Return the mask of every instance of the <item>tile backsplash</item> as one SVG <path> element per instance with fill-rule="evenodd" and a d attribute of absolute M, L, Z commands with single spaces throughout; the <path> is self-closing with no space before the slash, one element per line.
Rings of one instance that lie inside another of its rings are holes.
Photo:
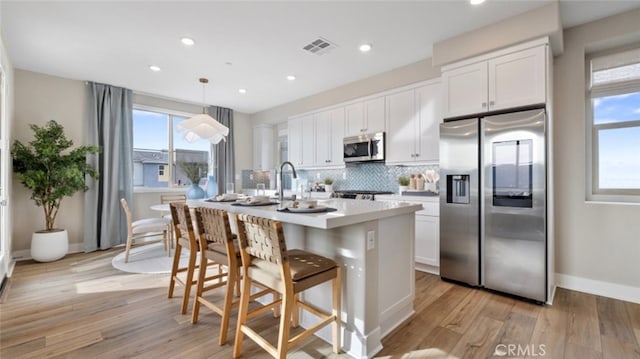
<path fill-rule="evenodd" d="M 398 177 L 403 176 L 409 177 L 412 174 L 424 173 L 430 169 L 439 172 L 439 166 L 435 165 L 415 166 L 400 166 L 386 165 L 383 163 L 361 163 L 348 165 L 344 168 L 338 169 L 321 169 L 311 170 L 303 169 L 297 170 L 298 178 L 306 180 L 310 183 L 321 182 L 328 177 L 334 179 L 333 186 L 334 190 L 371 190 L 397 192 L 399 186 L 397 181 Z M 276 180 L 271 180 L 275 175 L 275 171 L 262 171 L 242 170 L 242 180 L 243 188 L 255 188 L 255 183 L 266 183 L 267 187 L 276 188 Z M 285 173 L 285 188 L 291 188 L 291 175 Z"/>

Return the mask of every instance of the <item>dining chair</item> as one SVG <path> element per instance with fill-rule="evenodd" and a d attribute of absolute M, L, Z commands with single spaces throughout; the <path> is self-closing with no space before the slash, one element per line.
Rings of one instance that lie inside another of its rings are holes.
<path fill-rule="evenodd" d="M 162 241 L 169 257 L 170 253 L 170 244 L 168 238 L 167 233 L 170 228 L 170 223 L 165 219 L 156 217 L 139 219 L 134 221 L 126 199 L 122 198 L 120 201 L 126 216 L 127 222 L 127 238 L 125 250 L 125 263 L 128 263 L 130 250 L 135 241 L 155 236 L 162 235 Z M 145 243 L 149 243 L 152 241 L 145 241 Z"/>
<path fill-rule="evenodd" d="M 186 314 L 189 301 L 191 294 L 192 287 L 198 283 L 198 278 L 194 277 L 195 270 L 197 269 L 206 275 L 207 267 L 214 266 L 219 266 L 219 263 L 212 261 L 206 261 L 197 263 L 198 253 L 201 249 L 195 232 L 190 210 L 187 203 L 171 202 L 170 207 L 173 223 L 174 232 L 176 240 L 175 243 L 176 247 L 174 255 L 170 279 L 168 298 L 172 298 L 173 296 L 176 283 L 184 287 L 184 294 L 181 309 L 181 314 Z M 180 266 L 181 255 L 183 250 L 189 250 L 189 255 L 186 266 Z M 183 273 L 187 273 L 184 278 L 179 277 Z M 220 275 L 220 267 L 218 271 Z"/>
<path fill-rule="evenodd" d="M 169 204 L 173 202 L 186 203 L 187 198 L 185 194 L 164 194 L 160 196 L 160 204 Z M 160 214 L 164 219 L 170 223 L 169 239 L 171 244 L 173 245 L 174 239 L 174 235 L 172 216 L 170 212 L 166 215 L 164 211 Z"/>
<path fill-rule="evenodd" d="M 200 250 L 200 264 L 208 261 L 217 263 L 225 267 L 226 271 L 207 277 L 204 270 L 199 272 L 192 314 L 192 324 L 197 323 L 201 304 L 221 316 L 219 344 L 224 345 L 226 341 L 230 317 L 232 308 L 239 304 L 239 298 L 234 301 L 234 289 L 240 284 L 241 276 L 241 261 L 236 236 L 232 234 L 228 212 L 219 209 L 199 207 L 195 209 L 195 214 L 197 226 L 200 230 L 198 237 Z M 223 306 L 217 305 L 211 298 L 205 297 L 205 293 L 223 287 L 225 288 Z M 261 297 L 267 294 L 274 294 L 271 290 L 262 288 L 258 292 L 251 295 L 251 300 Z"/>
<path fill-rule="evenodd" d="M 236 219 L 238 226 L 238 236 L 244 277 L 242 285 L 240 303 L 233 354 L 233 358 L 238 358 L 242 352 L 243 335 L 247 336 L 275 358 L 286 358 L 288 349 L 330 323 L 332 324 L 332 333 L 333 351 L 338 354 L 340 350 L 341 276 L 341 268 L 334 260 L 301 250 L 287 250 L 282 225 L 279 221 L 242 214 L 237 214 Z M 282 294 L 278 341 L 275 347 L 247 325 L 250 288 L 253 282 L 259 283 Z M 331 315 L 300 300 L 299 293 L 328 281 L 332 281 L 332 304 Z M 291 338 L 289 336 L 291 320 L 297 327 L 300 309 L 304 309 L 321 319 L 318 323 Z"/>

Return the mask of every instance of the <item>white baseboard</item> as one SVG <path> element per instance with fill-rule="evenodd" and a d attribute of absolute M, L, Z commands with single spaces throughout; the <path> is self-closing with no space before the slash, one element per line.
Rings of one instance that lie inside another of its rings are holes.
<path fill-rule="evenodd" d="M 415 262 L 415 270 L 432 274 L 437 275 L 439 275 L 439 267 L 419 262 Z"/>
<path fill-rule="evenodd" d="M 32 259 L 31 256 L 30 249 L 25 249 L 23 250 L 17 250 L 12 253 L 13 260 L 18 261 L 28 260 Z M 84 243 L 70 243 L 69 248 L 67 254 L 84 252 Z"/>
<path fill-rule="evenodd" d="M 580 277 L 557 273 L 555 274 L 556 286 L 581 292 L 608 297 L 640 304 L 640 288 L 621 284 L 601 281 Z"/>

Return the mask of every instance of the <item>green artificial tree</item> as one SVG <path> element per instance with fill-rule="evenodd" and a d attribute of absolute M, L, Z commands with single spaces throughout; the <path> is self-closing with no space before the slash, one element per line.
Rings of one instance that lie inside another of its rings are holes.
<path fill-rule="evenodd" d="M 39 207 L 43 207 L 46 221 L 46 232 L 55 231 L 55 222 L 63 198 L 73 195 L 80 190 L 86 191 L 85 177 L 88 176 L 94 179 L 98 179 L 98 171 L 86 162 L 87 155 L 99 153 L 99 148 L 95 146 L 82 146 L 72 149 L 73 141 L 66 138 L 63 126 L 54 121 L 49 121 L 45 126 L 29 125 L 34 133 L 35 139 L 26 145 L 17 140 L 13 143 L 11 151 L 14 172 L 21 183 L 31 191 L 31 197 Z"/>

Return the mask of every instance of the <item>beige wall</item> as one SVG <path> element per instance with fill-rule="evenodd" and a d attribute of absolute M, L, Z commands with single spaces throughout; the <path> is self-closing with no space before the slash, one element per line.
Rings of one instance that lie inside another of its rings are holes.
<path fill-rule="evenodd" d="M 86 98 L 86 91 L 84 82 L 59 78 L 21 70 L 15 70 L 15 117 L 13 139 L 18 139 L 24 142 L 32 140 L 32 133 L 28 125 L 33 124 L 43 125 L 50 120 L 54 120 L 64 126 L 67 137 L 73 141 L 75 146 L 84 144 Z M 13 233 L 13 252 L 30 248 L 31 232 L 45 228 L 43 211 L 41 207 L 36 207 L 30 197 L 30 193 L 17 181 L 12 191 Z M 83 242 L 83 194 L 80 192 L 70 198 L 64 199 L 61 205 L 61 209 L 56 221 L 56 226 L 68 230 L 71 249 L 77 248 Z"/>
<path fill-rule="evenodd" d="M 556 273 L 637 287 L 640 287 L 640 205 L 597 204 L 585 202 L 585 150 L 586 146 L 585 93 L 585 49 L 592 48 L 603 49 L 608 44 L 615 45 L 633 40 L 640 41 L 640 10 L 630 12 L 569 29 L 564 32 L 564 54 L 554 59 L 554 83 L 555 129 L 554 144 L 556 200 Z"/>
<path fill-rule="evenodd" d="M 77 145 L 84 144 L 85 112 L 87 104 L 86 86 L 84 81 L 71 80 L 22 70 L 16 70 L 16 94 L 16 111 L 13 138 L 28 142 L 33 137 L 28 124 L 42 125 L 50 120 L 55 120 L 64 126 L 68 137 Z M 29 197 L 30 193 L 18 182 L 12 192 L 12 211 L 14 218 L 13 252 L 18 251 L 19 255 L 28 255 L 32 231 L 44 228 L 44 216 L 41 208 L 35 206 Z M 83 194 L 79 193 L 63 200 L 60 213 L 57 218 L 56 225 L 67 229 L 69 233 L 70 251 L 82 251 L 83 233 L 82 221 L 83 213 Z M 252 161 L 252 134 L 250 118 L 247 114 L 234 112 L 234 130 L 237 138 L 235 142 L 236 156 L 236 172 L 238 179 L 241 168 L 250 168 Z M 182 112 L 200 112 L 201 106 L 173 101 L 169 99 L 155 99 L 148 96 L 135 94 L 134 102 L 157 107 L 165 106 Z M 147 209 L 146 203 L 159 198 L 160 192 L 140 195 L 142 208 L 136 202 L 134 210 L 134 217 L 154 214 L 139 208 Z M 235 185 L 240 189 L 240 180 Z"/>
<path fill-rule="evenodd" d="M 440 76 L 440 68 L 431 66 L 431 59 L 429 58 L 361 80 L 357 81 L 311 96 L 266 110 L 252 114 L 251 119 L 255 124 L 262 123 L 269 123 L 273 124 L 285 121 L 291 116 L 313 110 L 373 94 L 413 83 L 435 78 Z"/>
<path fill-rule="evenodd" d="M 447 64 L 526 41 L 546 36 L 550 36 L 550 43 L 554 54 L 561 54 L 563 50 L 562 30 L 559 5 L 557 2 L 521 14 L 482 28 L 478 29 L 444 40 L 433 45 L 433 64 L 441 66 Z"/>
<path fill-rule="evenodd" d="M 6 90 L 4 108 L 6 122 L 1 130 L 6 131 L 4 138 L 10 142 L 6 144 L 8 149 L 10 145 L 11 135 L 13 131 L 14 117 L 14 82 L 14 69 L 5 48 L 1 29 L 0 31 L 0 65 L 4 71 L 5 79 L 5 88 Z M 11 209 L 14 202 L 14 198 L 12 194 L 12 170 L 10 165 L 7 165 L 8 175 L 5 191 L 6 191 L 8 206 L 0 208 L 7 217 L 7 226 L 0 229 L 3 230 L 2 237 L 3 242 L 2 255 L 0 259 L 0 281 L 8 271 L 11 259 L 12 247 L 12 222 L 13 212 Z"/>

